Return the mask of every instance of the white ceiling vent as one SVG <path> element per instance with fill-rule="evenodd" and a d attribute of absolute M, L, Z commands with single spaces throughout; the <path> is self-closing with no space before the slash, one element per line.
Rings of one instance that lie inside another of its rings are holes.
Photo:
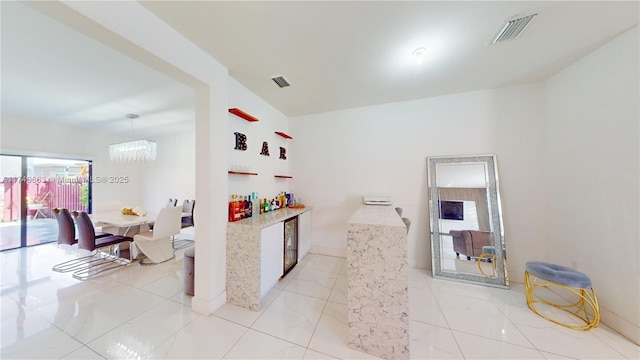
<path fill-rule="evenodd" d="M 289 87 L 290 85 L 290 83 L 282 76 L 275 76 L 270 79 L 280 88 Z"/>
<path fill-rule="evenodd" d="M 529 15 L 523 16 L 512 20 L 506 21 L 504 25 L 500 28 L 493 39 L 491 43 L 494 44 L 504 41 L 516 38 L 521 34 L 524 29 L 528 26 L 531 21 L 538 13 L 534 13 Z"/>

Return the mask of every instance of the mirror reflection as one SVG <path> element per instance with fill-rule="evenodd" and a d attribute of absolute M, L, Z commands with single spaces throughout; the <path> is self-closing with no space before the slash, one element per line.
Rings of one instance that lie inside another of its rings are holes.
<path fill-rule="evenodd" d="M 506 250 L 504 244 L 495 161 L 495 155 L 484 156 L 448 157 L 428 158 L 431 225 L 432 235 L 432 267 L 434 276 L 455 280 L 481 283 L 494 286 L 509 287 L 506 272 Z"/>

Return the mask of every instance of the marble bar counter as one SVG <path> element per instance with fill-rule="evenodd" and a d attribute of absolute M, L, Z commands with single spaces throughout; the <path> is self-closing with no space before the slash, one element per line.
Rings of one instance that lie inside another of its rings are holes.
<path fill-rule="evenodd" d="M 248 218 L 227 224 L 226 260 L 226 280 L 227 302 L 256 311 L 260 310 L 261 288 L 265 286 L 261 280 L 262 270 L 264 269 L 263 262 L 275 260 L 271 259 L 262 259 L 265 249 L 261 249 L 263 237 L 262 230 L 304 213 L 311 211 L 311 206 L 300 209 L 286 208 Z M 284 250 L 284 235 L 275 234 L 281 238 L 275 240 Z M 282 254 L 283 250 L 279 250 L 274 253 Z M 283 264 L 279 263 L 281 270 Z M 269 244 L 274 244 L 272 239 Z"/>
<path fill-rule="evenodd" d="M 362 205 L 351 217 L 347 225 L 347 233 L 348 333 L 348 343 L 351 348 L 385 359 L 409 359 L 409 320 L 408 275 L 406 226 L 392 206 Z"/>

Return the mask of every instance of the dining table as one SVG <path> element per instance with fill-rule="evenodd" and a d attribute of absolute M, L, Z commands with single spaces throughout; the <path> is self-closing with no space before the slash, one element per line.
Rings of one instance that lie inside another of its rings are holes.
<path fill-rule="evenodd" d="M 124 236 L 132 237 L 137 234 L 149 231 L 149 225 L 153 223 L 157 215 L 156 213 L 147 213 L 144 215 L 131 215 L 123 214 L 122 211 L 110 211 L 91 214 L 90 216 L 95 227 L 101 228 L 103 232 Z M 140 250 L 133 242 L 130 246 L 124 243 L 122 249 L 129 248 L 132 260 L 136 258 L 141 254 Z M 191 216 L 192 213 L 181 212 L 181 216 Z"/>
<path fill-rule="evenodd" d="M 141 231 L 147 231 L 139 229 L 142 226 L 148 226 L 148 224 L 154 222 L 156 215 L 157 214 L 149 213 L 143 216 L 139 215 L 126 215 L 119 211 L 113 211 L 109 212 L 105 212 L 92 214 L 90 215 L 95 227 L 101 227 L 103 231 L 113 233 L 114 235 L 129 236 L 131 237 Z M 107 228 L 113 231 L 107 231 Z"/>

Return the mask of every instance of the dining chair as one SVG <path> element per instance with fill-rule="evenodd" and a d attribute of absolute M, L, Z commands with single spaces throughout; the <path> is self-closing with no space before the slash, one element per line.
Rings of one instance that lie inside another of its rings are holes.
<path fill-rule="evenodd" d="M 177 198 L 175 199 L 169 198 L 165 206 L 166 207 L 173 207 L 177 206 Z M 155 223 L 156 222 L 148 222 L 147 225 L 149 230 L 153 230 Z"/>
<path fill-rule="evenodd" d="M 190 214 L 181 217 L 181 227 L 182 229 L 194 226 L 194 218 L 193 213 L 195 205 L 195 200 L 184 200 L 182 208 L 182 214 Z M 171 238 L 172 242 L 172 247 L 176 250 L 182 249 L 193 245 L 193 240 L 185 239 L 178 239 L 174 236 Z"/>
<path fill-rule="evenodd" d="M 62 245 L 71 246 L 77 243 L 75 225 L 70 211 L 65 208 L 54 208 L 53 211 L 58 227 L 58 237 L 57 241 L 58 245 Z M 94 257 L 91 255 L 70 260 L 57 264 L 52 267 L 52 270 L 58 272 L 67 272 L 83 268 L 87 266 L 87 259 Z M 99 232 L 101 233 L 96 233 L 96 238 L 111 236 L 111 234 Z"/>
<path fill-rule="evenodd" d="M 405 217 L 402 217 L 402 221 L 405 223 L 407 234 L 408 234 L 410 228 L 411 222 L 411 220 Z"/>
<path fill-rule="evenodd" d="M 72 245 L 78 242 L 75 236 L 75 225 L 71 214 L 68 209 L 64 208 L 54 208 L 53 210 L 55 219 L 56 219 L 58 226 L 58 237 L 57 241 L 59 245 Z"/>
<path fill-rule="evenodd" d="M 182 208 L 178 207 L 163 207 L 159 212 L 155 220 L 155 224 L 153 230 L 134 235 L 134 244 L 151 262 L 145 262 L 144 259 L 139 262 L 142 265 L 152 265 L 161 263 L 169 260 L 175 257 L 171 239 L 174 236 L 180 233 L 181 227 L 181 218 Z"/>
<path fill-rule="evenodd" d="M 181 228 L 185 228 L 187 227 L 194 226 L 194 220 L 193 213 L 195 205 L 195 200 L 184 200 L 182 208 L 182 213 L 187 213 L 191 215 L 186 216 L 182 216 L 181 223 Z"/>
<path fill-rule="evenodd" d="M 96 237 L 96 232 L 90 217 L 86 212 L 80 211 L 73 211 L 73 217 L 75 218 L 78 230 L 78 248 L 84 250 L 91 252 L 91 256 L 96 257 L 84 268 L 73 273 L 73 277 L 80 280 L 86 280 L 106 271 L 125 266 L 131 262 L 130 255 L 129 260 L 119 257 L 130 250 L 123 251 L 118 247 L 114 252 L 114 248 L 121 244 L 134 241 L 131 237 L 116 235 Z M 108 248 L 110 252 L 104 253 L 101 249 Z"/>

